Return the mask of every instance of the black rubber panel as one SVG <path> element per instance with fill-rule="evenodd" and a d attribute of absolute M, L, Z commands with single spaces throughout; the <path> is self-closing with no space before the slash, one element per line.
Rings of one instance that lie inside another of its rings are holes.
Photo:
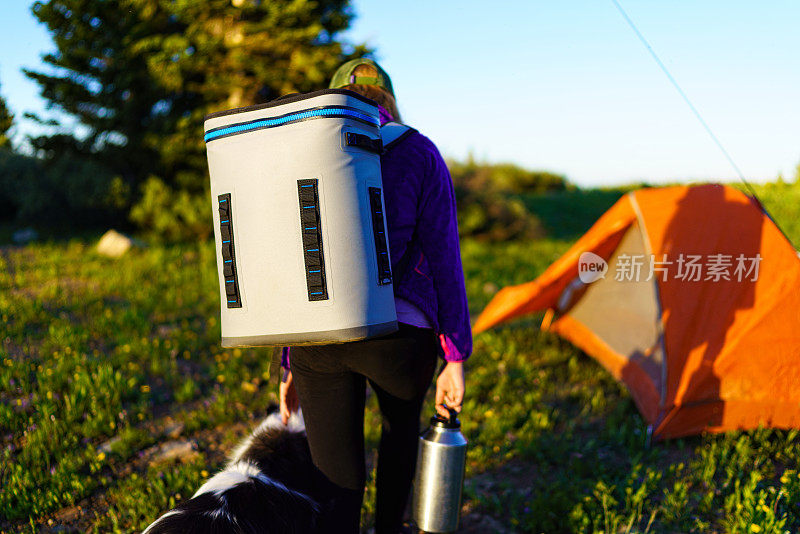
<path fill-rule="evenodd" d="M 377 261 L 378 281 L 378 285 L 387 285 L 392 283 L 392 276 L 386 231 L 384 225 L 384 219 L 381 193 L 381 189 L 376 187 L 368 187 L 371 216 Z"/>
<path fill-rule="evenodd" d="M 328 300 L 328 296 L 324 260 L 321 222 L 317 179 L 302 179 L 297 181 L 301 231 L 304 256 L 304 264 L 307 284 L 308 301 Z"/>
<path fill-rule="evenodd" d="M 227 301 L 227 308 L 242 308 L 241 296 L 239 289 L 235 258 L 235 250 L 232 225 L 232 210 L 231 197 L 230 193 L 218 195 L 218 207 L 220 220 L 221 251 L 223 266 L 223 283 L 225 287 L 225 297 Z"/>

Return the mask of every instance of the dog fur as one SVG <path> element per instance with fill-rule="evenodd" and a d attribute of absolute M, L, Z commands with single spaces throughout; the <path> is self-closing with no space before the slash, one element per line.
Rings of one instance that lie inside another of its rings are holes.
<path fill-rule="evenodd" d="M 272 407 L 272 411 L 253 432 L 234 450 L 226 467 L 203 484 L 193 497 L 163 515 L 146 529 L 142 534 L 308 534 L 317 532 L 319 519 L 324 500 L 321 492 L 325 482 L 323 477 L 312 463 L 301 412 L 294 413 L 285 426 L 276 408 Z"/>

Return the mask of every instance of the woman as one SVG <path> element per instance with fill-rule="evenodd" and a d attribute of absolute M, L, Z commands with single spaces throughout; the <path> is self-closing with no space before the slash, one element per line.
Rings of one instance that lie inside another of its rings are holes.
<path fill-rule="evenodd" d="M 368 380 L 378 399 L 382 417 L 382 430 L 377 465 L 376 534 L 397 534 L 401 528 L 415 467 L 421 408 L 440 353 L 446 362 L 436 381 L 436 411 L 447 417 L 446 405 L 460 412 L 465 389 L 463 363 L 473 349 L 460 256 L 453 185 L 447 168 L 434 143 L 414 130 L 381 157 L 382 175 L 399 331 L 389 336 L 343 344 L 291 348 L 291 365 L 285 349 L 280 397 L 281 411 L 284 420 L 301 404 L 313 461 L 332 484 L 332 510 L 327 514 L 323 532 L 357 533 L 366 474 L 365 469 L 363 424 L 366 384 Z M 389 76 L 371 59 L 357 59 L 344 64 L 333 77 L 330 87 L 353 90 L 379 103 L 381 123 L 400 120 Z"/>

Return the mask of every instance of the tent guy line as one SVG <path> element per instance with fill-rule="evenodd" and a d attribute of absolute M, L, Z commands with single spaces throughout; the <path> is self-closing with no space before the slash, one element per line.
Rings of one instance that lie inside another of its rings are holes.
<path fill-rule="evenodd" d="M 713 141 L 733 168 L 751 196 L 757 201 L 761 209 L 775 224 L 790 244 L 796 249 L 797 248 L 778 222 L 775 219 L 766 209 L 750 183 L 748 182 L 740 168 L 693 103 L 655 51 L 648 41 L 621 5 L 618 0 L 611 0 L 626 22 L 631 28 L 637 37 L 646 48 L 657 64 L 664 73 Z"/>
<path fill-rule="evenodd" d="M 706 131 L 734 169 L 738 176 L 747 187 L 751 194 L 755 197 L 755 192 L 745 178 L 743 173 L 705 120 L 671 73 L 630 17 L 617 0 L 611 0 L 638 38 L 646 48 L 657 64 L 664 73 Z"/>

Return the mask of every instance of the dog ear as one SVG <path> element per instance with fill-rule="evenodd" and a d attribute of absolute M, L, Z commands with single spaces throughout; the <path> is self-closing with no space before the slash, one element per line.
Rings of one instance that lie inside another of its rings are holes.
<path fill-rule="evenodd" d="M 266 413 L 267 413 L 267 416 L 279 411 L 279 405 L 274 402 L 270 402 L 270 404 L 268 405 Z"/>

